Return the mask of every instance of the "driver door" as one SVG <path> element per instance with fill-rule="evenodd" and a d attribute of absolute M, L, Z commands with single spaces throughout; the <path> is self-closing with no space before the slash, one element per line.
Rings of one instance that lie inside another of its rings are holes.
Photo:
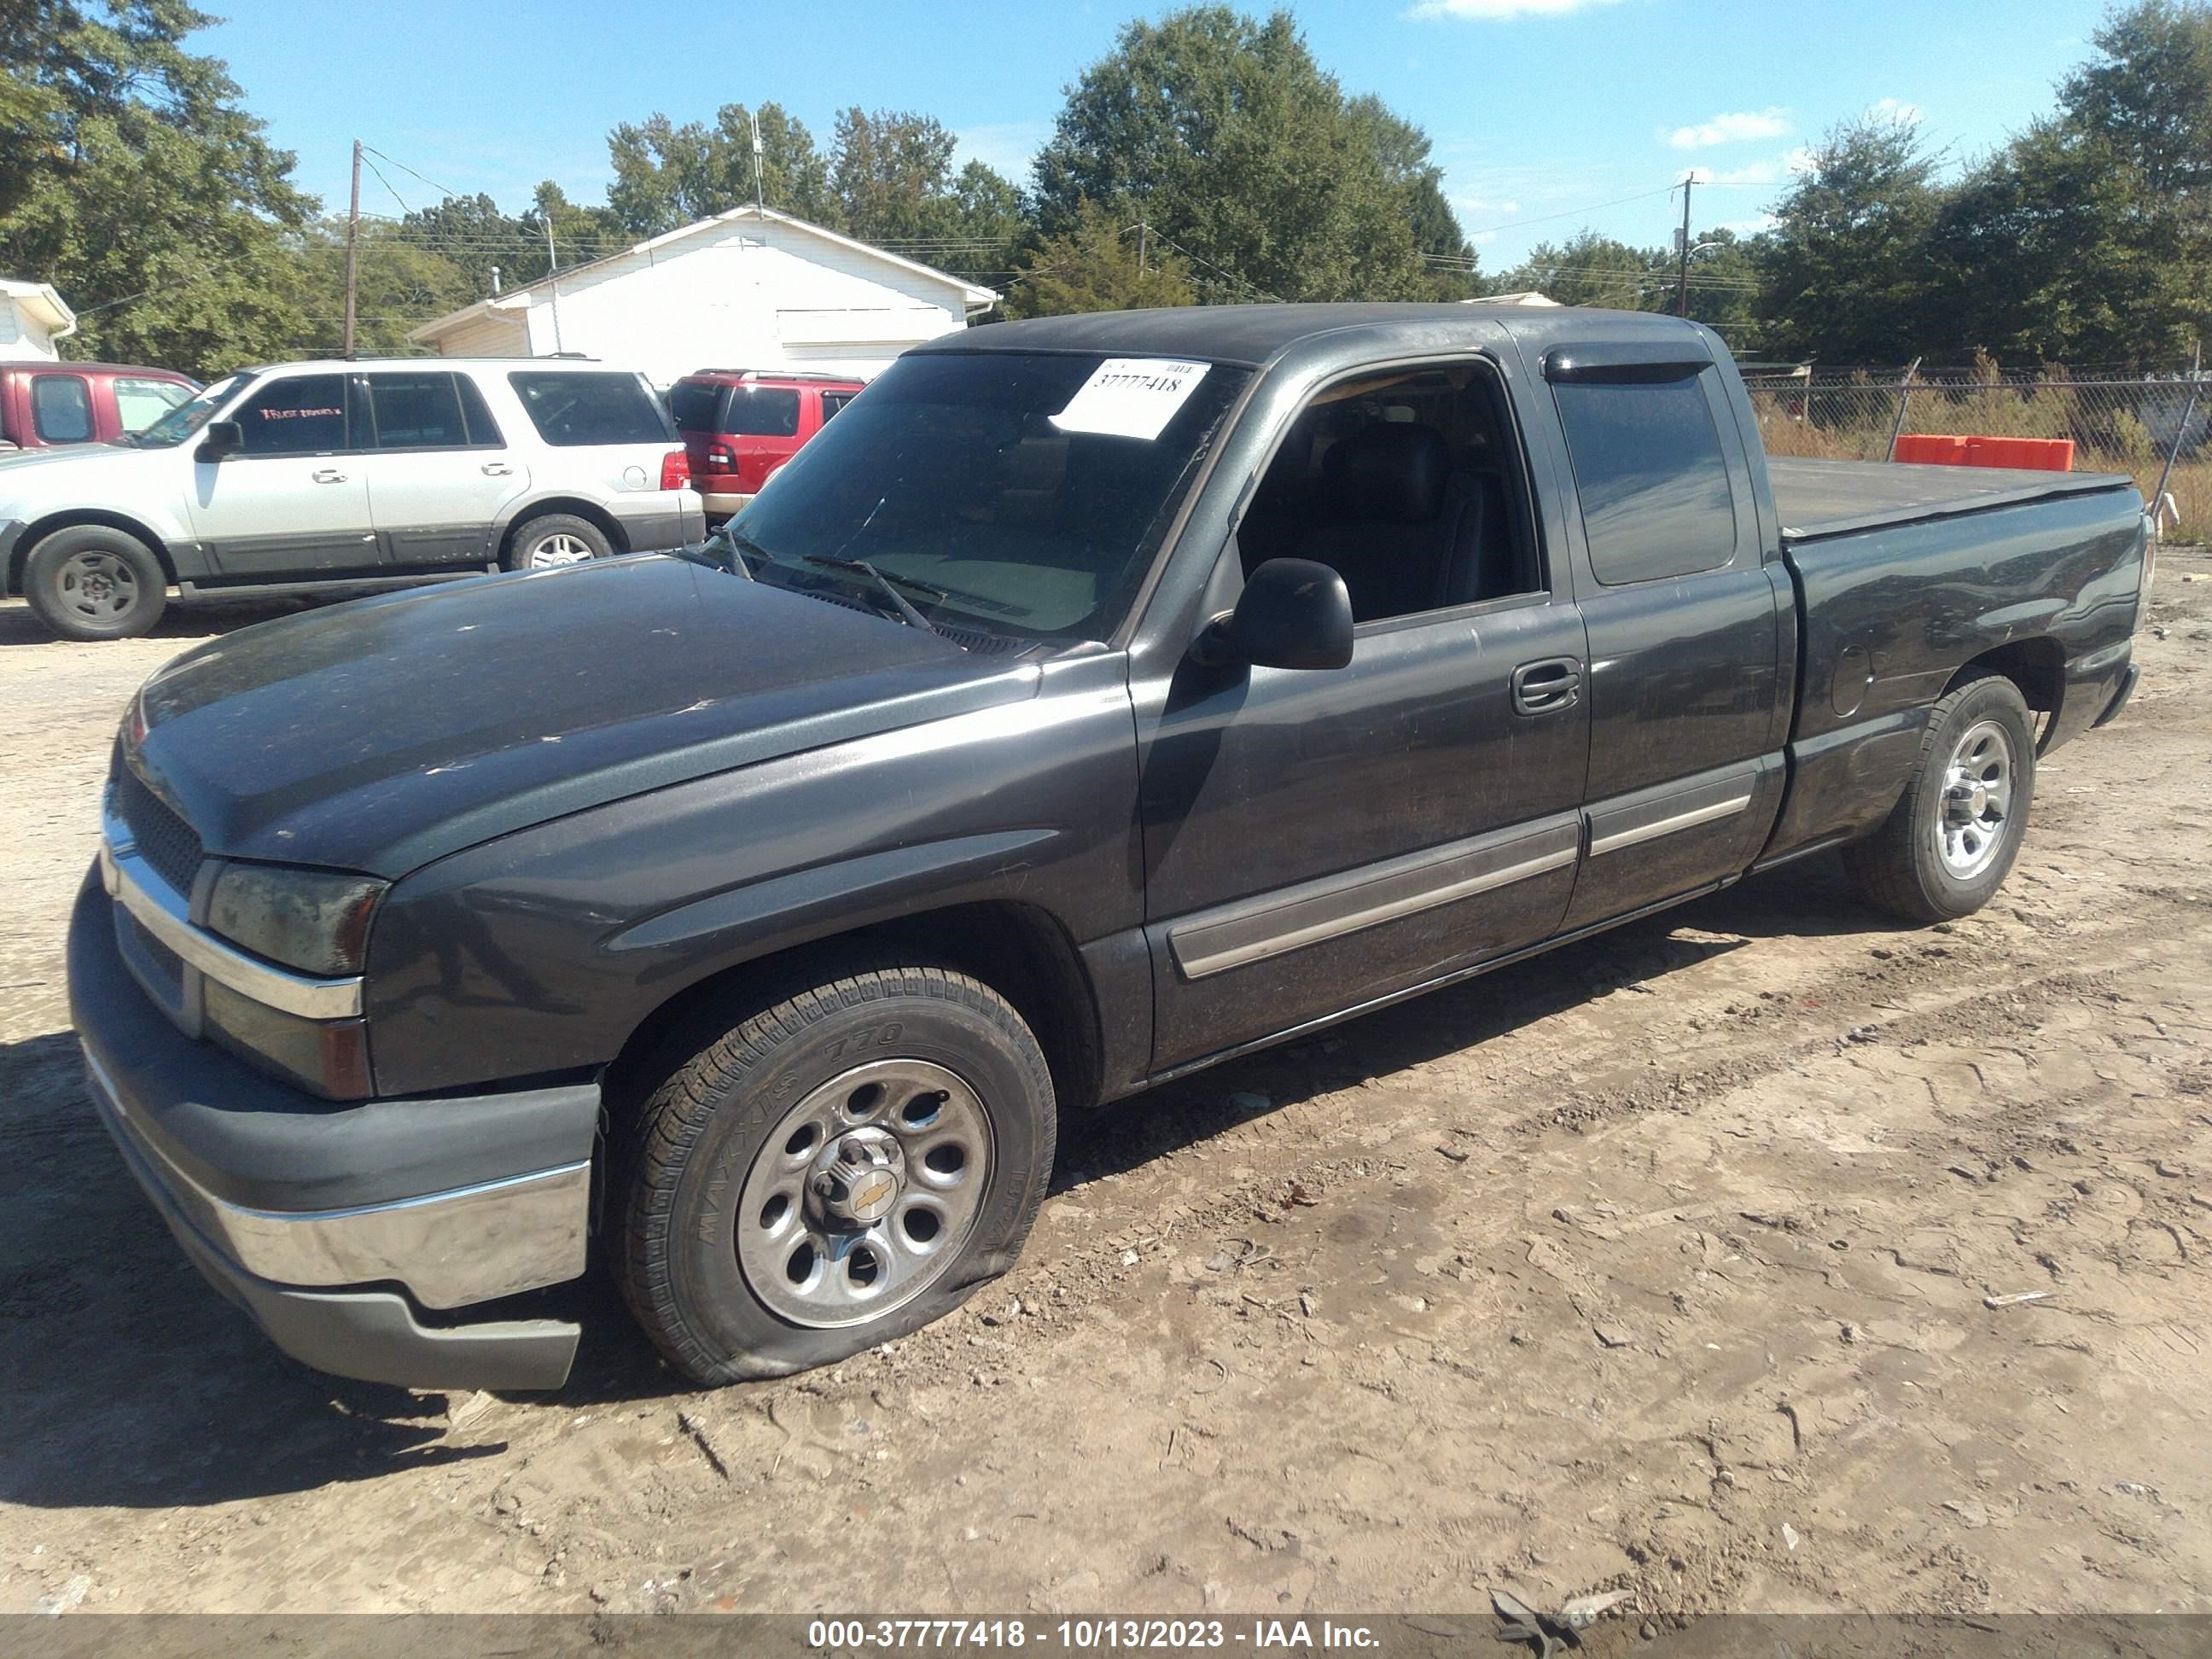
<path fill-rule="evenodd" d="M 366 470 L 349 441 L 345 376 L 313 373 L 262 382 L 228 418 L 240 425 L 243 445 L 219 459 L 194 459 L 189 513 L 197 536 L 222 575 L 289 578 L 374 568 L 380 562 L 371 517 Z"/>
<path fill-rule="evenodd" d="M 1267 556 L 1310 557 L 1338 568 L 1354 599 L 1353 659 L 1337 670 L 1182 668 L 1169 690 L 1141 780 L 1149 940 L 1155 978 L 1155 1072 L 1164 1071 L 1413 988 L 1549 936 L 1564 919 L 1577 873 L 1581 795 L 1589 739 L 1582 617 L 1570 594 L 1555 586 L 1536 539 L 1528 486 L 1501 382 L 1486 361 L 1431 367 L 1329 405 L 1328 388 L 1286 432 L 1238 530 L 1235 552 L 1248 574 Z"/>

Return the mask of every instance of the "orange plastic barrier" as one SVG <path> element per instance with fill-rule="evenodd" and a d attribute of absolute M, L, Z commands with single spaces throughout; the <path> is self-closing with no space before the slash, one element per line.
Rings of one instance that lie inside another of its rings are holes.
<path fill-rule="evenodd" d="M 1898 437 L 1893 459 L 1899 463 L 1936 464 L 2006 469 L 2067 471 L 2072 469 L 2075 444 L 2071 439 L 2058 439 L 1905 434 Z"/>
<path fill-rule="evenodd" d="M 1893 459 L 1897 462 L 1917 464 L 1966 465 L 1967 440 L 1963 437 L 1921 434 L 1903 434 L 1897 438 Z"/>

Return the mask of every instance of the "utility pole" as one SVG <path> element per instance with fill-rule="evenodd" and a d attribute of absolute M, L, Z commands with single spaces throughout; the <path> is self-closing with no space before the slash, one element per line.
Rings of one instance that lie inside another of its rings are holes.
<path fill-rule="evenodd" d="M 1679 246 L 1678 316 L 1687 317 L 1687 275 L 1690 253 L 1691 193 L 1695 175 L 1692 172 L 1686 174 L 1682 182 L 1683 210 Z"/>
<path fill-rule="evenodd" d="M 757 215 L 764 215 L 764 193 L 763 179 L 763 147 L 760 133 L 757 111 L 750 111 L 749 114 L 753 164 Z"/>
<path fill-rule="evenodd" d="M 343 347 L 343 356 L 349 360 L 355 355 L 356 337 L 357 273 L 357 252 L 362 146 L 358 138 L 352 143 L 351 192 L 348 226 L 345 267 Z"/>
<path fill-rule="evenodd" d="M 1148 222 L 1140 219 L 1138 228 L 1138 256 L 1139 274 L 1145 274 L 1146 268 Z"/>
<path fill-rule="evenodd" d="M 550 212 L 550 208 L 545 214 L 544 222 L 549 261 L 548 282 L 550 285 L 552 319 L 556 338 L 556 351 L 558 356 L 564 349 L 561 330 L 558 305 L 557 263 Z"/>

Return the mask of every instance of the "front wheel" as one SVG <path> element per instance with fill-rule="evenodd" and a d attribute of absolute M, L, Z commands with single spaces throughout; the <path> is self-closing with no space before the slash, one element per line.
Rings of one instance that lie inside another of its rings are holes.
<path fill-rule="evenodd" d="M 90 525 L 68 527 L 45 537 L 32 550 L 24 568 L 24 594 L 30 610 L 47 628 L 64 638 L 89 641 L 133 637 L 149 632 L 166 611 L 167 576 L 153 551 L 133 535 L 106 526 Z"/>
<path fill-rule="evenodd" d="M 623 1210 L 617 1273 L 630 1310 L 662 1352 L 690 1380 L 710 1384 L 783 1375 L 835 1361 L 915 1329 L 958 1307 L 978 1285 L 1012 1265 L 1040 1208 L 1053 1162 L 1056 1109 L 1048 1064 L 1029 1026 L 1000 995 L 978 980 L 940 965 L 862 966 L 775 998 L 696 1052 L 654 1090 L 618 1145 L 611 1188 Z"/>
<path fill-rule="evenodd" d="M 1844 849 L 1846 865 L 1863 893 L 1875 903 L 1911 921 L 1932 922 L 1963 917 L 1982 908 L 2002 884 L 2017 855 L 2027 823 L 2035 779 L 2035 746 L 2031 715 L 2018 688 L 2005 677 L 1989 675 L 1966 682 L 1938 702 L 1931 711 L 1917 769 L 1896 809 L 1872 836 Z"/>

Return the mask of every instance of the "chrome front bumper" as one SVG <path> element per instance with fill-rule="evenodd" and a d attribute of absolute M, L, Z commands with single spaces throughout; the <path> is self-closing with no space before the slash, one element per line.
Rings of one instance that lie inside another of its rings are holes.
<path fill-rule="evenodd" d="M 177 1211 L 208 1243 L 241 1269 L 261 1279 L 303 1288 L 396 1282 L 426 1309 L 449 1310 L 567 1281 L 581 1274 L 586 1266 L 590 1186 L 589 1162 L 394 1201 L 340 1209 L 283 1212 L 243 1207 L 214 1194 L 133 1129 L 112 1081 L 95 1057 L 87 1052 L 87 1071 L 95 1106 L 112 1137 L 130 1146 Z"/>

